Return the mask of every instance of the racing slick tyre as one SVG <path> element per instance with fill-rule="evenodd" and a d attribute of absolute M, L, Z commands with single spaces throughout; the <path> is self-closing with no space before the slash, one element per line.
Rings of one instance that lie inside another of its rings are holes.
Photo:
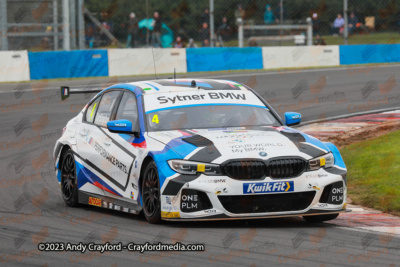
<path fill-rule="evenodd" d="M 143 211 L 146 218 L 149 223 L 156 224 L 161 222 L 161 205 L 160 190 L 157 166 L 152 160 L 146 167 L 142 181 L 142 189 Z"/>
<path fill-rule="evenodd" d="M 303 219 L 308 222 L 313 223 L 317 223 L 331 220 L 336 219 L 339 215 L 339 213 L 335 214 L 319 215 L 306 216 L 303 216 Z"/>
<path fill-rule="evenodd" d="M 68 206 L 73 207 L 78 205 L 78 187 L 75 162 L 74 156 L 72 150 L 68 150 L 64 155 L 62 159 L 61 170 L 61 190 L 64 201 Z"/>

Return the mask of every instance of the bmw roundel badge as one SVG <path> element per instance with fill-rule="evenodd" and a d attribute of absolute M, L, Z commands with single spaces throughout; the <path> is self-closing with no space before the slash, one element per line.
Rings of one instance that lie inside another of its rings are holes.
<path fill-rule="evenodd" d="M 266 157 L 267 155 L 267 153 L 265 152 L 259 152 L 259 155 L 262 157 Z"/>

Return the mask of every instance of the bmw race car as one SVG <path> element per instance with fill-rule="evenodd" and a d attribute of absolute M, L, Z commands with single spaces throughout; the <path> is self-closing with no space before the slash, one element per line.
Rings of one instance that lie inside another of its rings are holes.
<path fill-rule="evenodd" d="M 334 219 L 341 213 L 346 211 L 346 168 L 338 149 L 332 144 L 323 142 L 288 126 L 300 124 L 301 114 L 292 112 L 285 113 L 285 123 L 278 115 L 258 94 L 246 85 L 227 80 L 189 79 L 159 79 L 155 80 L 114 85 L 98 93 L 83 109 L 78 115 L 69 121 L 55 147 L 54 154 L 56 172 L 63 199 L 68 206 L 75 206 L 81 203 L 134 214 L 142 212 L 150 223 L 157 223 L 163 220 L 208 220 L 265 218 L 303 216 L 306 221 L 319 222 Z M 63 99 L 75 92 L 64 86 L 61 90 Z"/>

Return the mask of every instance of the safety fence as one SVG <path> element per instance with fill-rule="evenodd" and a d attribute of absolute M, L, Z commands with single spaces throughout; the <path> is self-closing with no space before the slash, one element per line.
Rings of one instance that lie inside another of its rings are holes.
<path fill-rule="evenodd" d="M 321 46 L 268 47 L 255 47 L 239 48 L 235 47 L 219 48 L 197 48 L 181 49 L 177 48 L 163 49 L 153 49 L 149 48 L 131 49 L 85 50 L 44 52 L 10 51 L 0 52 L 0 82 L 8 82 L 47 79 L 66 78 L 143 75 L 150 74 L 186 73 L 197 72 L 273 69 L 298 68 L 381 63 L 400 63 L 400 44 L 374 44 L 372 45 Z"/>

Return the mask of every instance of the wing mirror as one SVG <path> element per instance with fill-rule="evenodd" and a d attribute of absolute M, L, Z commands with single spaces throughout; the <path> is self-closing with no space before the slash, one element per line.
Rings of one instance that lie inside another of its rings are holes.
<path fill-rule="evenodd" d="M 135 128 L 131 121 L 127 120 L 113 120 L 115 121 L 111 121 L 107 122 L 107 127 L 110 132 L 116 133 L 135 134 L 136 137 L 139 134 L 137 130 Z"/>
<path fill-rule="evenodd" d="M 285 119 L 285 123 L 287 126 L 291 126 L 300 124 L 301 120 L 301 114 L 296 112 L 286 112 L 284 115 Z"/>

